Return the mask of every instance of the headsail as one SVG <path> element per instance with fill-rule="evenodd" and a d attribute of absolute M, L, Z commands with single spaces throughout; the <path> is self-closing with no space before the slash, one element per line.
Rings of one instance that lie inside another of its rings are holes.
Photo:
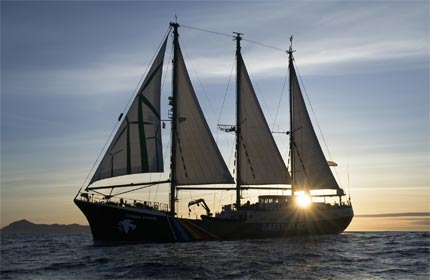
<path fill-rule="evenodd" d="M 277 147 L 258 101 L 243 60 L 241 54 L 239 58 L 240 90 L 238 97 L 239 107 L 240 141 L 239 155 L 240 159 L 240 173 L 239 184 L 244 185 L 286 184 L 291 184 L 291 179 L 288 170 Z"/>
<path fill-rule="evenodd" d="M 123 120 L 118 130 L 90 182 L 90 184 L 99 180 L 129 174 L 157 172 L 163 172 L 162 142 L 161 137 L 160 103 L 162 70 L 167 40 L 167 36 L 148 73 L 127 113 L 123 118 Z"/>
<path fill-rule="evenodd" d="M 308 113 L 306 107 L 296 74 L 293 63 L 290 61 L 290 74 L 292 101 L 292 126 L 291 131 L 293 147 L 292 146 L 294 160 L 292 168 L 293 176 L 293 186 L 294 190 L 329 189 L 340 189 L 330 169 L 317 138 Z"/>
<path fill-rule="evenodd" d="M 177 185 L 221 184 L 232 184 L 234 181 L 225 163 L 210 131 L 199 104 L 190 80 L 181 51 L 178 44 L 177 58 L 178 56 L 177 83 L 177 100 L 176 138 L 176 153 L 174 165 Z"/>

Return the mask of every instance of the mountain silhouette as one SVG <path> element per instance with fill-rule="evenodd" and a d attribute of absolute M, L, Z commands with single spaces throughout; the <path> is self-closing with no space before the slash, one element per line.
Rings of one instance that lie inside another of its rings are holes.
<path fill-rule="evenodd" d="M 77 224 L 71 224 L 67 225 L 61 224 L 53 224 L 49 225 L 45 224 L 35 224 L 27 220 L 23 219 L 18 221 L 13 222 L 7 226 L 4 227 L 0 230 L 4 233 L 58 233 L 62 234 L 85 233 L 91 232 L 89 226 L 85 226 Z"/>

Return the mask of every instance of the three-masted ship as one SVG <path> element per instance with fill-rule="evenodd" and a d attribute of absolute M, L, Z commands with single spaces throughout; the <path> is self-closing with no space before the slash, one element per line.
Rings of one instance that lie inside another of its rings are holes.
<path fill-rule="evenodd" d="M 89 221 L 94 242 L 163 242 L 281 237 L 296 235 L 334 234 L 343 232 L 352 220 L 353 212 L 350 200 L 336 182 L 321 148 L 314 130 L 303 98 L 294 66 L 292 46 L 287 52 L 289 56 L 290 120 L 289 142 L 290 152 L 288 169 L 279 151 L 260 106 L 241 54 L 242 34 L 236 33 L 234 37 L 236 42 L 236 91 L 237 95 L 236 124 L 222 129 L 235 133 L 235 180 L 228 169 L 212 135 L 194 91 L 179 44 L 178 23 L 170 23 L 169 33 L 173 29 L 173 59 L 172 94 L 169 98 L 171 129 L 170 175 L 167 180 L 113 185 L 93 184 L 101 180 L 125 175 L 164 172 L 161 133 L 162 125 L 160 99 L 164 57 L 169 34 L 165 38 L 147 74 L 126 114 L 120 118 L 121 123 L 85 190 L 80 190 L 74 200 Z M 224 205 L 214 216 L 203 199 L 191 200 L 188 205 L 201 204 L 206 210 L 206 214 L 197 219 L 182 218 L 177 215 L 175 207 L 178 192 L 182 190 L 203 190 L 235 190 L 236 198 L 234 205 Z M 166 183 L 170 184 L 169 204 L 119 198 L 112 190 L 123 187 L 144 188 Z M 241 202 L 241 191 L 252 189 L 289 189 L 292 195 L 260 195 L 255 203 Z M 324 198 L 334 195 L 336 203 L 315 200 L 319 196 Z M 312 190 L 331 190 L 329 194 L 312 195 Z"/>

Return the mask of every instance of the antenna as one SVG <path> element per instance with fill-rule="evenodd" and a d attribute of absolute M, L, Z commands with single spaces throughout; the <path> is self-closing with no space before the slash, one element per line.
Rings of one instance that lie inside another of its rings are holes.
<path fill-rule="evenodd" d="M 291 57 L 292 55 L 292 53 L 296 51 L 294 50 L 293 49 L 293 41 L 294 37 L 292 34 L 290 37 L 290 46 L 288 51 L 286 51 Z"/>

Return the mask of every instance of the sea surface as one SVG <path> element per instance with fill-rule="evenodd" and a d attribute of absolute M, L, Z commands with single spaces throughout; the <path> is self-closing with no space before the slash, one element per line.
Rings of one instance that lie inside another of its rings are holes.
<path fill-rule="evenodd" d="M 409 233 L 405 232 L 349 232 L 337 235 L 310 237 L 295 237 L 282 239 L 246 240 L 236 241 L 157 244 L 135 244 L 112 246 L 94 246 L 90 234 L 60 235 L 2 234 L 1 239 L 1 279 L 190 279 L 426 279 L 430 279 L 430 233 L 426 232 Z"/>

